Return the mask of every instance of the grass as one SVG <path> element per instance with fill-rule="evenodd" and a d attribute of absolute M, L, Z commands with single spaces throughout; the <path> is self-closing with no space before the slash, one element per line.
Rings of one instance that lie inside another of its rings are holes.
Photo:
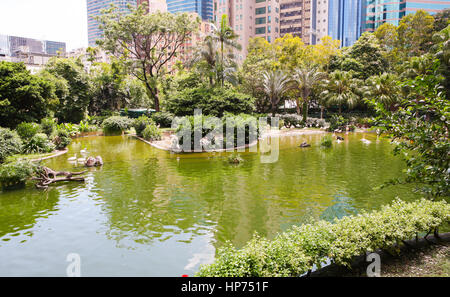
<path fill-rule="evenodd" d="M 5 163 L 14 162 L 20 159 L 27 159 L 31 160 L 38 159 L 50 156 L 54 154 L 55 154 L 55 152 L 51 152 L 49 153 L 44 153 L 26 154 L 18 154 L 7 157 Z"/>

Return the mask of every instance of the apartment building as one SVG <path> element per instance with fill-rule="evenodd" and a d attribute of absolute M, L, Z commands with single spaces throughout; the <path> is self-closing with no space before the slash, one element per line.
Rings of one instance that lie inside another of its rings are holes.
<path fill-rule="evenodd" d="M 280 0 L 280 36 L 284 36 L 285 34 L 289 34 L 300 37 L 305 44 L 311 44 L 311 30 L 313 17 L 312 12 L 312 0 Z"/>

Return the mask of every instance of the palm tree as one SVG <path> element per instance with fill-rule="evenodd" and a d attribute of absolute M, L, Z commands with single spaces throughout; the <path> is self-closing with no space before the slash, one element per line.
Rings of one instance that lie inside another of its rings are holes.
<path fill-rule="evenodd" d="M 375 100 L 383 104 L 387 110 L 393 110 L 395 103 L 397 103 L 399 96 L 401 90 L 398 84 L 399 79 L 396 75 L 388 73 L 384 73 L 376 76 L 369 77 L 366 81 L 366 85 L 363 89 L 363 93 L 366 98 Z"/>
<path fill-rule="evenodd" d="M 337 104 L 339 107 L 339 114 L 341 114 L 342 105 L 347 105 L 351 108 L 357 104 L 359 97 L 356 92 L 358 81 L 352 77 L 352 73 L 344 71 L 337 70 L 329 74 L 329 79 L 324 81 L 324 90 L 320 96 L 323 96 L 328 105 L 332 105 Z"/>
<path fill-rule="evenodd" d="M 303 121 L 306 122 L 308 113 L 309 97 L 313 89 L 324 77 L 324 72 L 319 71 L 318 67 L 303 66 L 294 70 L 293 79 L 297 87 L 300 92 L 300 95 L 302 99 L 303 105 Z M 297 114 L 300 114 L 300 103 L 298 98 L 296 99 L 297 107 Z"/>
<path fill-rule="evenodd" d="M 272 116 L 274 116 L 278 105 L 283 95 L 288 89 L 288 85 L 290 81 L 288 76 L 283 72 L 279 70 L 265 71 L 263 74 L 263 85 L 262 85 L 264 93 L 266 94 L 269 99 L 271 104 Z"/>

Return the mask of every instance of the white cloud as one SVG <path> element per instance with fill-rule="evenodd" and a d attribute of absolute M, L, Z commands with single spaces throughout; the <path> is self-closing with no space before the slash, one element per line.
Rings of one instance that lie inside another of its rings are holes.
<path fill-rule="evenodd" d="M 32 38 L 66 42 L 68 50 L 87 46 L 87 23 L 86 0 L 0 0 L 0 34 L 7 35 L 12 35 Z"/>

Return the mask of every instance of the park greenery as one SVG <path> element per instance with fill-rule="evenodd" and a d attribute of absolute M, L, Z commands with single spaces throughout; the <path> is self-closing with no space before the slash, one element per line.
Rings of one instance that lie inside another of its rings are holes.
<path fill-rule="evenodd" d="M 149 141 L 161 140 L 161 128 L 169 128 L 181 135 L 185 128 L 190 132 L 179 138 L 179 145 L 187 138 L 193 150 L 204 145 L 196 142 L 195 134 L 200 134 L 207 148 L 219 149 L 249 145 L 261 135 L 255 116 L 279 116 L 280 128 L 324 128 L 330 132 L 342 132 L 373 126 L 379 134 L 391 138 L 395 146 L 394 153 L 404 158 L 406 164 L 405 175 L 385 184 L 414 183 L 428 198 L 449 197 L 450 149 L 449 135 L 450 113 L 450 30 L 448 11 L 432 16 L 421 10 L 402 18 L 398 26 L 386 23 L 372 33 L 366 32 L 350 47 L 339 48 L 340 41 L 324 36 L 318 45 L 307 45 L 298 37 L 287 34 L 271 43 L 260 37 L 249 40 L 248 53 L 243 63 L 237 63 L 237 54 L 242 48 L 225 15 L 217 27 L 205 36 L 198 32 L 199 20 L 188 14 L 147 13 L 144 6 L 132 8 L 130 14 L 122 15 L 113 6 L 97 19 L 105 33 L 97 48 L 88 48 L 85 55 L 75 58 L 54 57 L 40 72 L 33 74 L 22 63 L 0 62 L 0 182 L 4 188 L 23 183 L 35 170 L 29 161 L 13 159 L 15 155 L 48 153 L 66 148 L 73 138 L 85 133 L 102 130 L 105 135 L 121 135 L 132 128 L 137 136 Z M 339 264 L 349 264 L 353 256 L 380 248 L 387 248 L 422 232 L 427 232 L 449 221 L 449 207 L 447 203 L 422 200 L 413 203 L 397 202 L 380 210 L 338 220 L 333 224 L 323 221 L 294 228 L 278 236 L 272 241 L 256 237 L 240 250 L 230 247 L 222 248 L 215 263 L 200 270 L 198 276 L 298 276 L 310 270 L 313 264 L 319 265 L 328 257 Z M 188 59 L 181 59 L 186 46 L 198 34 L 202 39 Z M 153 111 L 134 119 L 125 115 L 134 107 Z M 109 63 L 97 62 L 95 56 L 100 49 L 111 55 Z M 325 136 L 320 143 L 323 148 L 333 147 L 333 137 Z M 234 154 L 228 162 L 239 163 L 244 159 Z M 204 123 L 200 131 L 195 131 L 197 121 Z M 221 127 L 222 139 L 212 133 Z M 238 135 L 245 135 L 245 141 L 239 144 Z M 203 115 L 194 115 L 196 109 L 201 109 Z"/>

